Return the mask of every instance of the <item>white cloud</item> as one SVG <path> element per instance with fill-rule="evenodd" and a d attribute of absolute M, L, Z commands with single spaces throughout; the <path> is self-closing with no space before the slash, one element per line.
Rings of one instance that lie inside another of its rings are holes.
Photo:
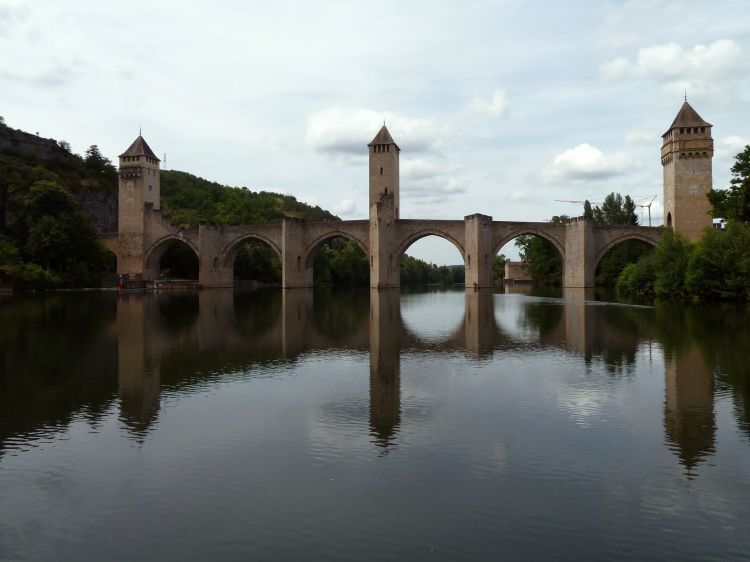
<path fill-rule="evenodd" d="M 532 200 L 532 197 L 528 193 L 518 190 L 513 190 L 507 197 L 508 201 L 519 202 L 523 202 Z"/>
<path fill-rule="evenodd" d="M 605 79 L 623 79 L 635 76 L 650 77 L 662 82 L 671 82 L 678 80 L 728 77 L 748 66 L 747 57 L 743 56 L 740 46 L 732 39 L 720 39 L 708 45 L 699 44 L 687 50 L 675 42 L 639 49 L 635 60 L 619 57 L 600 66 L 600 76 Z"/>
<path fill-rule="evenodd" d="M 488 101 L 481 98 L 475 98 L 470 102 L 469 107 L 470 111 L 477 114 L 487 116 L 494 118 L 502 118 L 507 116 L 509 112 L 509 102 L 506 94 L 504 90 L 498 89 L 493 92 L 491 99 Z"/>
<path fill-rule="evenodd" d="M 730 136 L 715 142 L 715 150 L 718 156 L 729 156 L 733 157 L 743 151 L 747 145 L 750 145 L 750 140 L 736 135 L 732 135 Z"/>
<path fill-rule="evenodd" d="M 404 159 L 400 161 L 400 173 L 402 178 L 416 181 L 431 178 L 438 176 L 447 176 L 458 171 L 461 167 L 457 164 L 443 161 L 437 162 L 420 158 L 411 158 L 409 159 Z"/>
<path fill-rule="evenodd" d="M 333 210 L 336 215 L 347 217 L 350 216 L 355 215 L 357 211 L 356 203 L 351 199 L 343 199 L 335 206 Z"/>
<path fill-rule="evenodd" d="M 411 153 L 434 150 L 440 146 L 443 140 L 444 130 L 431 118 L 414 118 L 391 113 L 381 113 L 369 109 L 357 108 L 334 107 L 315 112 L 308 117 L 306 136 L 307 145 L 317 151 L 337 154 L 366 156 L 367 152 L 366 146 L 376 134 L 385 120 L 392 137 L 402 150 L 407 150 Z"/>
<path fill-rule="evenodd" d="M 625 153 L 618 152 L 607 156 L 599 149 L 587 143 L 582 143 L 555 156 L 552 168 L 545 173 L 549 179 L 569 179 L 576 180 L 601 179 L 625 173 L 633 164 L 632 159 Z"/>
<path fill-rule="evenodd" d="M 625 138 L 625 142 L 629 144 L 652 144 L 657 143 L 660 138 L 660 134 L 656 131 L 652 130 L 635 130 L 637 131 L 632 131 L 626 134 Z"/>

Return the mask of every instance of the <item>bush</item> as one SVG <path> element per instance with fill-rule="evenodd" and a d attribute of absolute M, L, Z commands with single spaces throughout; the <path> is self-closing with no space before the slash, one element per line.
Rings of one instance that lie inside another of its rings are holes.
<path fill-rule="evenodd" d="M 61 281 L 58 275 L 53 272 L 46 270 L 40 266 L 32 263 L 14 265 L 9 269 L 13 282 L 14 288 L 24 290 L 36 290 L 57 288 L 61 285 Z"/>
<path fill-rule="evenodd" d="M 627 264 L 618 277 L 616 284 L 616 289 L 620 292 L 628 294 L 632 294 L 645 295 L 654 293 L 655 272 L 654 259 L 654 253 L 644 255 L 638 262 Z"/>
<path fill-rule="evenodd" d="M 708 298 L 746 298 L 750 292 L 750 226 L 731 220 L 726 230 L 709 230 L 696 244 L 688 262 L 686 274 L 686 287 L 691 293 Z"/>
<path fill-rule="evenodd" d="M 668 229 L 662 235 L 654 251 L 652 268 L 654 276 L 654 292 L 660 295 L 681 295 L 685 293 L 685 276 L 692 249 L 690 242 L 682 236 Z"/>

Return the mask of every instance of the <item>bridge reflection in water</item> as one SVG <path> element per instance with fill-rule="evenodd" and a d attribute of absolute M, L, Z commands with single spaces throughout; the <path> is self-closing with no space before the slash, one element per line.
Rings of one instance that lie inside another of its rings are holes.
<path fill-rule="evenodd" d="M 419 333 L 402 316 L 400 291 L 396 289 L 336 295 L 302 289 L 256 295 L 217 290 L 183 295 L 126 296 L 117 303 L 118 377 L 121 419 L 135 437 L 142 437 L 159 414 L 161 387 L 175 390 L 229 372 L 251 369 L 254 364 L 293 361 L 307 354 L 335 349 L 369 354 L 369 423 L 372 440 L 384 448 L 394 443 L 402 420 L 401 395 L 401 359 L 405 352 L 463 353 L 468 361 L 487 361 L 506 351 L 554 347 L 583 358 L 586 366 L 602 360 L 608 373 L 618 377 L 633 370 L 640 350 L 655 344 L 656 310 L 586 302 L 577 294 L 562 303 L 557 299 L 528 299 L 522 320 L 506 318 L 502 311 L 504 298 L 483 290 L 465 293 L 463 320 L 456 317 L 455 328 L 442 332 L 440 338 Z M 688 471 L 715 450 L 714 373 L 695 348 L 673 350 L 666 344 L 664 419 L 666 442 Z"/>

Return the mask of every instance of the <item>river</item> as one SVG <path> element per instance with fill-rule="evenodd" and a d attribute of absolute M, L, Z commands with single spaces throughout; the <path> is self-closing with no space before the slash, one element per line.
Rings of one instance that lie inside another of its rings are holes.
<path fill-rule="evenodd" d="M 664 303 L 637 305 L 464 290 L 315 292 L 303 290 L 242 292 L 208 291 L 141 294 L 80 293 L 19 296 L 0 300 L 0 560 L 709 560 L 750 559 L 750 315 L 745 307 Z"/>

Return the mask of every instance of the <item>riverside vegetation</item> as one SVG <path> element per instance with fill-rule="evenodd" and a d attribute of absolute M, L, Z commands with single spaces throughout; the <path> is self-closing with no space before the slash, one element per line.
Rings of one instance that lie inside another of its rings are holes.
<path fill-rule="evenodd" d="M 726 228 L 707 230 L 697 242 L 691 243 L 685 238 L 667 229 L 654 249 L 639 241 L 628 241 L 618 245 L 601 260 L 596 273 L 596 285 L 614 287 L 620 294 L 658 297 L 746 300 L 750 295 L 750 144 L 736 158 L 731 170 L 732 178 L 728 189 L 715 189 L 708 193 L 714 218 L 726 218 Z M 559 256 L 553 246 L 544 239 L 533 236 L 521 236 L 516 242 L 523 260 L 527 262 L 530 273 L 534 279 L 543 284 L 559 286 L 562 280 L 562 269 Z M 587 200 L 584 204 L 584 217 L 589 221 L 600 224 L 639 224 L 631 197 L 610 193 L 601 206 L 593 207 Z M 569 217 L 552 217 L 552 222 L 562 222 Z"/>
<path fill-rule="evenodd" d="M 639 260 L 624 267 L 617 279 L 616 286 L 621 293 L 675 297 L 695 297 L 711 299 L 747 299 L 750 295 L 750 203 L 750 144 L 736 158 L 731 170 L 732 177 L 729 189 L 710 191 L 708 196 L 713 208 L 713 216 L 727 219 L 726 228 L 706 231 L 698 241 L 692 244 L 684 238 L 667 231 L 654 250 L 642 256 Z"/>

